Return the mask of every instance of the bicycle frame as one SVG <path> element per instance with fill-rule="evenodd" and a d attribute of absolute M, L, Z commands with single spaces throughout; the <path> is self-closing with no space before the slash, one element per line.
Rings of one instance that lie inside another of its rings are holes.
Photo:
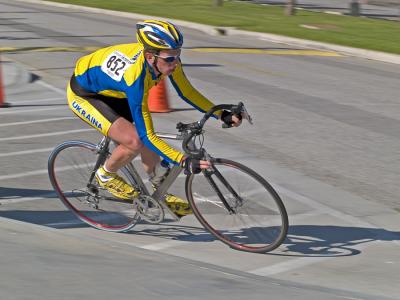
<path fill-rule="evenodd" d="M 169 173 L 158 188 L 151 194 L 148 190 L 139 174 L 135 168 L 132 161 L 125 166 L 129 174 L 125 174 L 135 183 L 135 187 L 142 195 L 146 195 L 151 197 L 163 206 L 163 208 L 176 220 L 180 219 L 174 212 L 169 209 L 163 197 L 169 188 L 181 173 L 183 169 L 179 166 L 172 167 Z M 198 158 L 204 159 L 203 155 L 205 155 L 208 160 L 212 161 L 211 157 L 206 153 L 204 149 L 198 149 L 193 138 L 195 133 L 193 132 L 181 131 L 181 134 L 157 133 L 155 134 L 161 138 L 177 140 L 184 140 L 183 147 L 186 153 Z M 86 187 L 90 188 L 92 184 L 96 170 L 104 163 L 109 152 L 109 145 L 111 140 L 108 136 L 103 138 L 97 147 L 99 155 L 88 183 Z M 219 196 L 227 210 L 231 213 L 235 213 L 235 210 L 228 204 L 220 190 L 211 177 L 207 172 L 204 172 L 206 178 Z M 200 121 L 196 123 L 197 132 L 202 132 L 202 128 L 205 123 L 216 110 L 224 108 L 229 108 L 234 107 L 231 105 L 219 105 L 210 110 Z M 218 170 L 212 168 L 217 176 L 221 181 L 234 196 L 239 204 L 243 201 L 242 200 Z M 245 112 L 250 123 L 251 119 L 246 110 Z M 244 109 L 243 104 L 239 103 L 240 110 Z"/>

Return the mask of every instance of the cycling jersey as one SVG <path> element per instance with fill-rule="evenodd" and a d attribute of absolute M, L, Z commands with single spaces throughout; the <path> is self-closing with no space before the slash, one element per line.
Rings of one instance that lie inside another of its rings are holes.
<path fill-rule="evenodd" d="M 101 49 L 78 60 L 74 73 L 75 80 L 85 91 L 113 98 L 117 101 L 128 101 L 130 112 L 140 138 L 144 145 L 157 153 L 169 162 L 179 164 L 184 154 L 174 149 L 155 135 L 151 116 L 148 107 L 148 95 L 150 88 L 157 84 L 160 80 L 165 79 L 163 75 L 157 77 L 154 72 L 152 67 L 148 64 L 144 56 L 144 50 L 142 45 L 134 43 L 132 44 L 122 44 Z M 210 109 L 214 104 L 202 95 L 190 84 L 183 71 L 181 62 L 179 61 L 174 71 L 169 77 L 172 84 L 181 98 L 198 110 L 204 112 Z M 71 109 L 76 110 L 76 105 L 70 104 Z M 88 123 L 93 125 L 93 121 L 89 119 Z"/>

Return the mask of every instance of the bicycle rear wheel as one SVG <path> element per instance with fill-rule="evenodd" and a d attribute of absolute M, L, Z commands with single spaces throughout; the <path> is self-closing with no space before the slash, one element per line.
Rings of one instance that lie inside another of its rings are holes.
<path fill-rule="evenodd" d="M 213 170 L 204 170 L 200 174 L 188 176 L 186 180 L 186 194 L 195 215 L 203 226 L 214 236 L 234 249 L 257 253 L 265 253 L 278 247 L 285 239 L 288 228 L 288 219 L 286 210 L 280 197 L 268 182 L 255 172 L 247 167 L 236 162 L 225 159 L 215 159 L 213 163 Z"/>
<path fill-rule="evenodd" d="M 98 185 L 95 178 L 89 183 L 90 176 L 95 166 L 98 156 L 96 145 L 82 141 L 68 141 L 57 146 L 51 154 L 48 163 L 48 169 L 50 180 L 54 188 L 62 202 L 74 215 L 84 222 L 95 228 L 108 231 L 119 232 L 127 231 L 134 226 L 139 219 L 139 217 L 131 202 L 116 198 L 103 188 Z M 133 179 L 128 177 L 130 173 L 123 167 L 121 170 L 128 182 Z"/>

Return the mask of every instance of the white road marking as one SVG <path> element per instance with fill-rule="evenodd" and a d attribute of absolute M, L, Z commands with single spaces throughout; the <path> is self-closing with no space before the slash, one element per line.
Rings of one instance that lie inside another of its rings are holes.
<path fill-rule="evenodd" d="M 33 197 L 17 197 L 1 198 L 0 196 L 0 204 L 18 203 L 21 202 L 34 201 L 46 199 L 51 198 L 56 198 L 57 196 L 55 192 L 51 192 L 49 193 L 43 194 Z"/>
<path fill-rule="evenodd" d="M 169 248 L 174 247 L 181 245 L 191 243 L 188 241 L 182 241 L 170 240 L 172 241 L 168 241 L 159 243 L 155 243 L 147 245 L 140 246 L 136 245 L 136 246 L 147 250 L 158 251 Z"/>
<path fill-rule="evenodd" d="M 2 111 L 1 110 L 0 115 L 14 114 L 23 113 L 31 113 L 47 111 L 54 110 L 60 110 L 60 107 L 48 107 L 46 108 L 34 109 L 30 109 L 22 110 L 24 109 L 18 110 L 13 110 Z M 10 108 L 12 109 L 12 107 Z"/>
<path fill-rule="evenodd" d="M 53 91 L 61 95 L 66 96 L 66 90 L 55 87 L 43 81 L 37 81 L 36 83 L 43 86 L 44 87 L 48 88 L 48 89 Z"/>
<path fill-rule="evenodd" d="M 47 169 L 39 170 L 27 172 L 19 173 L 8 175 L 4 175 L 0 176 L 0 180 L 4 180 L 20 178 L 25 177 L 37 175 L 41 175 L 46 174 L 48 173 Z"/>
<path fill-rule="evenodd" d="M 56 121 L 73 119 L 77 119 L 77 117 L 60 117 L 56 118 L 53 118 L 37 120 L 28 121 L 16 122 L 8 123 L 4 123 L 0 124 L 0 127 L 13 126 L 18 125 L 22 125 L 38 123 L 42 123 Z"/>
<path fill-rule="evenodd" d="M 185 245 L 192 244 L 192 242 L 196 242 L 207 241 L 208 244 L 212 240 L 214 240 L 214 237 L 209 233 L 205 231 L 202 233 L 198 233 L 194 235 L 183 241 L 181 240 L 170 240 L 162 242 L 145 245 L 132 244 L 133 246 L 148 250 L 155 251 L 165 250 L 166 249 L 176 247 L 181 245 Z M 201 227 L 198 228 L 202 229 Z"/>
<path fill-rule="evenodd" d="M 65 131 L 51 132 L 52 133 L 36 134 L 32 135 L 18 136 L 2 138 L 0 138 L 0 142 L 3 141 L 17 140 L 24 139 L 28 139 L 41 137 L 54 136 L 69 134 L 73 133 L 86 132 L 96 130 L 92 128 L 87 128 L 89 129 L 81 129 Z"/>
<path fill-rule="evenodd" d="M 65 98 L 58 97 L 56 98 L 47 98 L 41 99 L 23 100 L 12 100 L 12 103 L 15 104 L 19 105 L 20 104 L 34 104 L 44 102 L 53 101 L 64 100 L 65 103 Z"/>
<path fill-rule="evenodd" d="M 11 179 L 26 177 L 30 176 L 47 174 L 48 173 L 48 169 L 42 169 L 40 170 L 33 171 L 27 172 L 19 173 L 8 175 L 6 175 L 0 176 L 0 180 L 4 180 Z M 56 170 L 58 172 L 79 168 L 83 168 L 89 166 L 89 164 L 82 164 L 78 165 L 61 167 L 57 167 Z"/>
<path fill-rule="evenodd" d="M 34 153 L 48 152 L 52 151 L 55 148 L 53 147 L 54 148 L 50 148 L 34 149 L 30 150 L 20 151 L 5 153 L 0 153 L 0 157 L 16 156 L 21 155 L 33 154 Z"/>
<path fill-rule="evenodd" d="M 71 226 L 86 224 L 78 219 L 75 220 L 68 221 L 66 222 L 47 223 L 42 225 L 45 226 L 56 228 L 60 228 L 60 229 Z"/>
<path fill-rule="evenodd" d="M 247 272 L 258 275 L 265 276 L 269 276 L 284 272 L 290 271 L 291 270 L 296 269 L 321 262 L 330 258 L 332 257 L 303 257 L 295 259 L 290 259 L 286 261 L 269 266 L 256 269 L 248 271 Z"/>

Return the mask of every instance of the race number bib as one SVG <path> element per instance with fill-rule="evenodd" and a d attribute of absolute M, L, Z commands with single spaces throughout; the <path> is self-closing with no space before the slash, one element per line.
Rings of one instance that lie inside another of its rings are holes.
<path fill-rule="evenodd" d="M 125 55 L 118 51 L 113 51 L 107 58 L 103 63 L 101 66 L 101 70 L 109 76 L 116 81 L 120 82 L 126 70 L 136 61 L 136 57 L 132 60 L 125 56 Z"/>

